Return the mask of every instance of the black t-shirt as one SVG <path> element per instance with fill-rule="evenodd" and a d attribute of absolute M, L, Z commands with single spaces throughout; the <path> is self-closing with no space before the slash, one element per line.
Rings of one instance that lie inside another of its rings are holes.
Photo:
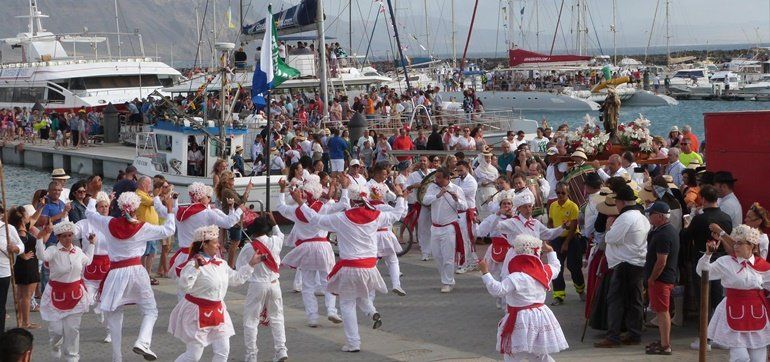
<path fill-rule="evenodd" d="M 679 240 L 679 236 L 674 226 L 668 223 L 666 225 L 650 231 L 648 235 L 648 245 L 645 266 L 645 279 L 649 278 L 657 261 L 657 254 L 668 254 L 665 267 L 657 280 L 664 283 L 673 284 L 677 283 L 678 277 L 677 264 L 680 245 Z"/>
<path fill-rule="evenodd" d="M 695 216 L 686 230 L 685 228 L 684 239 L 691 243 L 694 253 L 693 260 L 698 260 L 706 250 L 706 244 L 712 237 L 709 225 L 716 222 L 728 235 L 732 232 L 732 221 L 728 214 L 725 213 L 718 208 L 704 208 L 701 214 Z M 717 243 L 719 247 L 717 254 L 720 255 L 724 252 L 721 244 Z"/>

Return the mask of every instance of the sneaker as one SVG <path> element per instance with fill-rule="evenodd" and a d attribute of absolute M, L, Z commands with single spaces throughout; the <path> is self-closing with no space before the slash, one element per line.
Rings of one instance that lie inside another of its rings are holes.
<path fill-rule="evenodd" d="M 453 287 L 452 285 L 443 285 L 441 289 L 441 293 L 450 293 L 452 291 Z"/>
<path fill-rule="evenodd" d="M 293 287 L 293 292 L 296 293 L 300 293 L 301 291 L 301 286 L 295 285 Z"/>
<path fill-rule="evenodd" d="M 466 267 L 460 267 L 456 269 L 455 274 L 463 274 L 467 272 L 467 271 Z"/>
<path fill-rule="evenodd" d="M 730 348 L 714 341 L 709 341 L 710 346 L 716 349 L 725 350 L 729 350 Z"/>
<path fill-rule="evenodd" d="M 103 340 L 103 343 L 111 343 L 112 341 L 110 333 L 109 332 Z"/>
<path fill-rule="evenodd" d="M 273 362 L 283 362 L 288 360 L 287 350 L 281 350 L 279 351 L 278 351 L 273 359 Z"/>
<path fill-rule="evenodd" d="M 308 327 L 313 328 L 317 328 L 319 325 L 317 320 L 311 320 L 309 321 L 308 322 Z"/>
<path fill-rule="evenodd" d="M 382 323 L 382 319 L 380 314 L 377 312 L 375 312 L 372 317 L 373 322 L 374 321 L 373 325 L 373 329 L 377 329 L 381 327 Z"/>
<path fill-rule="evenodd" d="M 700 343 L 699 345 L 700 340 L 698 339 L 697 339 L 690 344 L 690 349 L 695 350 L 699 350 L 700 348 Z M 712 347 L 711 343 L 707 343 L 706 350 L 707 351 L 711 351 L 711 347 Z"/>
<path fill-rule="evenodd" d="M 325 293 L 322 291 L 315 291 L 314 294 L 316 297 L 320 297 L 325 296 Z"/>
<path fill-rule="evenodd" d="M 157 360 L 157 355 L 153 352 L 147 347 L 145 347 L 139 344 L 135 344 L 133 348 L 133 352 L 142 356 L 145 360 L 149 361 L 153 361 Z"/>
<path fill-rule="evenodd" d="M 59 339 L 52 345 L 51 354 L 54 359 L 61 359 L 61 346 L 63 342 L 63 337 Z"/>
<path fill-rule="evenodd" d="M 422 255 L 421 260 L 422 261 L 430 261 L 431 259 L 432 258 L 428 255 Z"/>
<path fill-rule="evenodd" d="M 405 296 L 406 294 L 406 292 L 400 287 L 394 287 L 392 290 L 392 292 L 399 296 Z"/>
<path fill-rule="evenodd" d="M 559 297 L 554 297 L 553 300 L 550 305 L 553 306 L 558 306 L 564 304 L 564 299 Z"/>
<path fill-rule="evenodd" d="M 356 347 L 348 346 L 350 345 L 344 344 L 340 351 L 353 353 L 360 352 L 360 348 Z"/>
<path fill-rule="evenodd" d="M 342 318 L 337 314 L 335 313 L 331 314 L 329 314 L 327 318 L 329 318 L 327 319 L 335 324 L 339 324 L 343 322 Z"/>

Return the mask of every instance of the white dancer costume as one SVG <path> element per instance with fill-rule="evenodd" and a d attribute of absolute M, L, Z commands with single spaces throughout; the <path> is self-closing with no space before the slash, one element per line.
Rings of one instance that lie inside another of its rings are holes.
<path fill-rule="evenodd" d="M 519 255 L 513 258 L 508 266 L 508 275 L 499 282 L 489 273 L 483 274 L 482 279 L 489 293 L 496 297 L 506 297 L 507 312 L 498 325 L 496 349 L 503 354 L 505 361 L 555 361 L 549 355 L 567 349 L 568 345 L 558 321 L 550 309 L 544 303 L 551 282 L 558 274 L 561 266 L 555 251 L 548 252 L 546 265 L 535 255 L 542 244 L 540 240 L 531 236 L 526 235 L 518 238 L 514 245 Z M 522 239 L 528 240 L 526 248 L 519 247 L 520 243 L 525 243 Z"/>
<path fill-rule="evenodd" d="M 90 304 L 95 305 L 94 312 L 99 313 L 97 300 L 99 287 L 108 274 L 110 267 L 107 245 L 105 241 L 104 234 L 92 225 L 94 221 L 88 219 L 84 219 L 77 222 L 78 234 L 82 240 L 81 245 L 87 245 L 89 233 L 96 236 L 96 242 L 91 263 L 84 268 L 83 273 L 83 280 L 88 292 L 90 299 Z"/>
<path fill-rule="evenodd" d="M 417 238 L 421 251 L 423 260 L 431 257 L 431 224 L 430 209 L 428 206 L 420 204 L 417 199 L 417 193 L 415 189 L 414 191 L 407 195 L 407 201 L 411 209 L 416 210 L 409 213 L 415 213 L 414 218 L 416 222 L 416 232 L 412 235 Z M 407 187 L 420 185 L 426 176 L 435 171 L 434 169 L 428 169 L 425 171 L 418 169 L 409 175 L 406 183 Z"/>
<path fill-rule="evenodd" d="M 92 226 L 103 234 L 110 259 L 110 270 L 104 281 L 100 296 L 100 308 L 104 314 L 112 340 L 112 361 L 122 361 L 121 345 L 122 335 L 123 307 L 128 304 L 136 304 L 141 310 L 143 316 L 138 337 L 133 349 L 135 353 L 141 354 L 147 359 L 154 356 L 150 349 L 153 328 L 158 316 L 158 312 L 148 273 L 141 263 L 141 257 L 144 253 L 147 241 L 163 239 L 175 234 L 175 218 L 167 217 L 163 225 L 152 225 L 148 223 L 132 223 L 123 217 L 117 218 L 101 215 L 95 211 L 95 200 L 90 199 L 86 211 L 86 218 L 94 221 Z M 130 192 L 124 192 L 118 201 L 121 210 L 134 211 L 139 202 L 138 196 Z"/>
<path fill-rule="evenodd" d="M 48 267 L 50 272 L 49 287 L 44 290 L 40 304 L 40 314 L 42 319 L 48 323 L 49 338 L 54 358 L 63 358 L 67 361 L 79 361 L 79 331 L 82 315 L 88 311 L 91 299 L 82 279 L 82 272 L 84 267 L 92 262 L 94 246 L 87 242 L 85 252 L 75 245 L 66 248 L 60 243 L 45 248 L 44 240 L 38 239 L 36 243 L 36 253 L 40 261 L 44 262 Z M 73 239 L 77 231 L 77 227 L 69 222 L 62 222 L 54 226 L 54 233 L 57 235 L 68 232 L 73 234 Z"/>
<path fill-rule="evenodd" d="M 747 259 L 733 256 L 722 256 L 710 264 L 711 254 L 706 254 L 697 262 L 696 271 L 700 276 L 704 270 L 709 271 L 709 280 L 721 280 L 726 296 L 716 308 L 708 327 L 708 337 L 713 341 L 730 348 L 730 361 L 740 361 L 763 362 L 767 361 L 767 347 L 770 343 L 770 324 L 768 320 L 770 305 L 764 294 L 765 290 L 770 290 L 770 263 L 753 255 Z M 758 244 L 759 233 L 745 225 L 739 225 L 730 236 L 735 240 L 742 239 L 754 245 Z M 736 237 L 736 234 L 751 235 L 747 237 Z"/>
<path fill-rule="evenodd" d="M 432 251 L 443 285 L 452 287 L 455 283 L 454 274 L 455 266 L 464 264 L 465 258 L 464 245 L 457 211 L 467 209 L 467 205 L 463 191 L 460 187 L 450 182 L 446 187 L 446 191 L 443 195 L 437 196 L 442 189 L 435 183 L 430 184 L 423 198 L 423 202 L 430 206 L 431 220 L 431 232 L 430 232 Z M 456 201 L 450 193 L 454 193 L 458 199 Z"/>
<path fill-rule="evenodd" d="M 377 248 L 376 232 L 379 227 L 391 224 L 400 219 L 406 208 L 404 199 L 400 196 L 396 201 L 396 206 L 392 212 L 375 210 L 363 207 L 359 207 L 331 215 L 321 215 L 303 203 L 300 209 L 310 224 L 337 233 L 340 255 L 340 259 L 329 274 L 328 290 L 339 296 L 347 344 L 343 347 L 343 351 L 360 351 L 360 339 L 355 308 L 357 304 L 367 316 L 371 316 L 375 321 L 375 328 L 381 324 L 380 317 L 370 299 L 370 293 L 377 291 L 386 294 L 387 288 L 376 266 Z"/>
<path fill-rule="evenodd" d="M 503 263 L 508 251 L 510 247 L 506 235 L 501 233 L 497 228 L 497 223 L 508 218 L 504 215 L 492 214 L 483 220 L 477 227 L 477 232 L 480 237 L 488 236 L 492 239 L 492 243 L 487 249 L 484 258 L 488 265 L 490 274 L 496 278 L 500 278 Z"/>
<path fill-rule="evenodd" d="M 234 328 L 224 300 L 228 287 L 243 284 L 252 275 L 253 269 L 248 263 L 240 268 L 237 272 L 229 267 L 226 261 L 215 256 L 211 257 L 201 253 L 204 264 L 199 267 L 195 259 L 189 259 L 183 266 L 177 283 L 179 287 L 185 294 L 172 311 L 169 320 L 168 332 L 186 344 L 186 351 L 176 359 L 176 362 L 199 361 L 206 346 L 212 345 L 213 351 L 213 361 L 218 362 L 227 361 L 229 353 L 229 338 L 235 334 Z M 218 238 L 219 229 L 213 225 L 209 228 L 202 228 L 206 238 Z"/>
<path fill-rule="evenodd" d="M 258 329 L 259 324 L 269 325 L 271 329 L 276 359 L 287 354 L 282 295 L 279 280 L 280 252 L 284 242 L 284 235 L 278 226 L 273 226 L 271 236 L 264 235 L 254 239 L 248 244 L 243 247 L 236 261 L 236 266 L 239 270 L 244 267 L 250 268 L 249 262 L 255 253 L 264 254 L 266 259 L 255 267 L 253 273 L 249 279 L 248 290 L 245 298 L 243 319 L 245 350 L 245 361 L 256 362 L 258 351 L 257 343 Z"/>
<path fill-rule="evenodd" d="M 452 181 L 462 189 L 467 205 L 467 209 L 458 211 L 459 221 L 465 252 L 465 263 L 460 267 L 474 267 L 478 262 L 478 257 L 475 250 L 476 236 L 476 227 L 475 220 L 478 214 L 476 203 L 476 197 L 478 188 L 478 184 L 474 177 L 470 173 L 464 178 L 457 178 Z"/>
<path fill-rule="evenodd" d="M 335 262 L 334 252 L 328 239 L 328 231 L 321 229 L 308 223 L 303 214 L 297 212 L 298 208 L 296 204 L 286 205 L 285 194 L 280 194 L 277 210 L 282 215 L 294 223 L 286 241 L 295 247 L 284 256 L 282 263 L 297 270 L 297 274 L 302 274 L 302 298 L 309 325 L 314 326 L 318 324 L 318 302 L 315 295 L 316 290 L 322 290 L 324 294 L 324 300 L 327 311 L 327 316 L 334 321 L 340 321 L 336 305 L 336 296 L 327 291 L 327 281 L 326 277 L 331 270 Z M 349 200 L 347 194 L 347 190 L 343 190 L 340 202 L 331 200 L 325 204 L 315 200 L 310 206 L 319 213 L 326 214 L 341 211 L 349 207 Z"/>

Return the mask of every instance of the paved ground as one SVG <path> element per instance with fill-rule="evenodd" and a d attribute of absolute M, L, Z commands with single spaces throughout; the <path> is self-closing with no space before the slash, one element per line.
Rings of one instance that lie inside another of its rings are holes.
<path fill-rule="evenodd" d="M 290 359 L 302 361 L 384 361 L 495 360 L 501 358 L 495 351 L 495 331 L 501 312 L 495 308 L 494 301 L 485 290 L 477 272 L 457 276 L 457 288 L 449 295 L 439 293 L 438 274 L 432 262 L 421 262 L 418 257 L 419 253 L 413 250 L 401 259 L 404 287 L 409 295 L 400 297 L 391 294 L 378 296 L 375 304 L 385 320 L 380 330 L 372 330 L 369 321 L 359 315 L 362 338 L 362 352 L 353 354 L 338 352 L 344 341 L 342 326 L 323 321 L 321 327 L 313 329 L 306 326 L 300 295 L 292 292 L 293 270 L 283 268 L 281 282 L 284 295 L 287 341 Z M 553 308 L 570 345 L 570 349 L 553 357 L 561 360 L 580 361 L 651 361 L 666 360 L 697 361 L 697 351 L 692 351 L 687 347 L 695 337 L 695 329 L 691 326 L 674 328 L 674 357 L 651 357 L 645 355 L 643 345 L 608 350 L 592 349 L 592 344 L 599 331 L 588 330 L 585 343 L 579 342 L 583 324 L 583 305 L 572 292 L 564 305 Z M 168 317 L 176 302 L 175 288 L 170 279 L 161 279 L 161 285 L 154 289 L 160 313 L 155 330 L 152 348 L 158 355 L 160 361 L 173 361 L 184 349 L 184 345 L 167 333 Z M 101 342 L 105 330 L 98 325 L 96 315 L 88 314 L 83 319 L 81 330 L 81 361 L 105 361 L 110 359 L 110 346 Z M 126 361 L 142 360 L 130 351 L 138 330 L 140 319 L 137 308 L 129 307 L 125 316 L 123 349 Z M 245 286 L 230 289 L 227 298 L 227 304 L 236 327 L 236 333 L 240 333 Z M 36 340 L 33 361 L 50 361 L 47 332 L 44 328 L 34 331 Z M 272 339 L 268 328 L 260 328 L 260 361 L 269 361 L 272 357 Z M 238 334 L 231 339 L 230 361 L 242 361 L 244 349 L 242 335 Z M 644 336 L 645 343 L 658 339 L 656 329 L 649 329 Z M 717 360 L 726 360 L 727 352 L 714 350 L 708 357 Z M 207 350 L 202 360 L 210 360 L 212 354 Z M 32 317 L 40 324 L 39 315 L 35 313 Z M 12 317 L 8 323 L 11 328 L 15 322 Z"/>

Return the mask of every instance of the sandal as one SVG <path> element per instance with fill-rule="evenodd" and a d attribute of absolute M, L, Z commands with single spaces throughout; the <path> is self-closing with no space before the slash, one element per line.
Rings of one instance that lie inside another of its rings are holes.
<path fill-rule="evenodd" d="M 646 354 L 651 355 L 671 355 L 672 351 L 670 346 L 661 346 L 660 344 L 656 344 L 650 348 L 645 351 Z"/>
<path fill-rule="evenodd" d="M 41 328 L 40 327 L 38 324 L 34 323 L 30 323 L 23 327 L 24 328 L 29 330 Z"/>
<path fill-rule="evenodd" d="M 156 286 L 159 285 L 159 281 L 156 279 L 155 278 L 151 278 L 150 283 L 152 286 Z"/>
<path fill-rule="evenodd" d="M 648 351 L 653 348 L 661 346 L 660 345 L 660 341 L 655 341 L 645 346 L 645 350 Z"/>

